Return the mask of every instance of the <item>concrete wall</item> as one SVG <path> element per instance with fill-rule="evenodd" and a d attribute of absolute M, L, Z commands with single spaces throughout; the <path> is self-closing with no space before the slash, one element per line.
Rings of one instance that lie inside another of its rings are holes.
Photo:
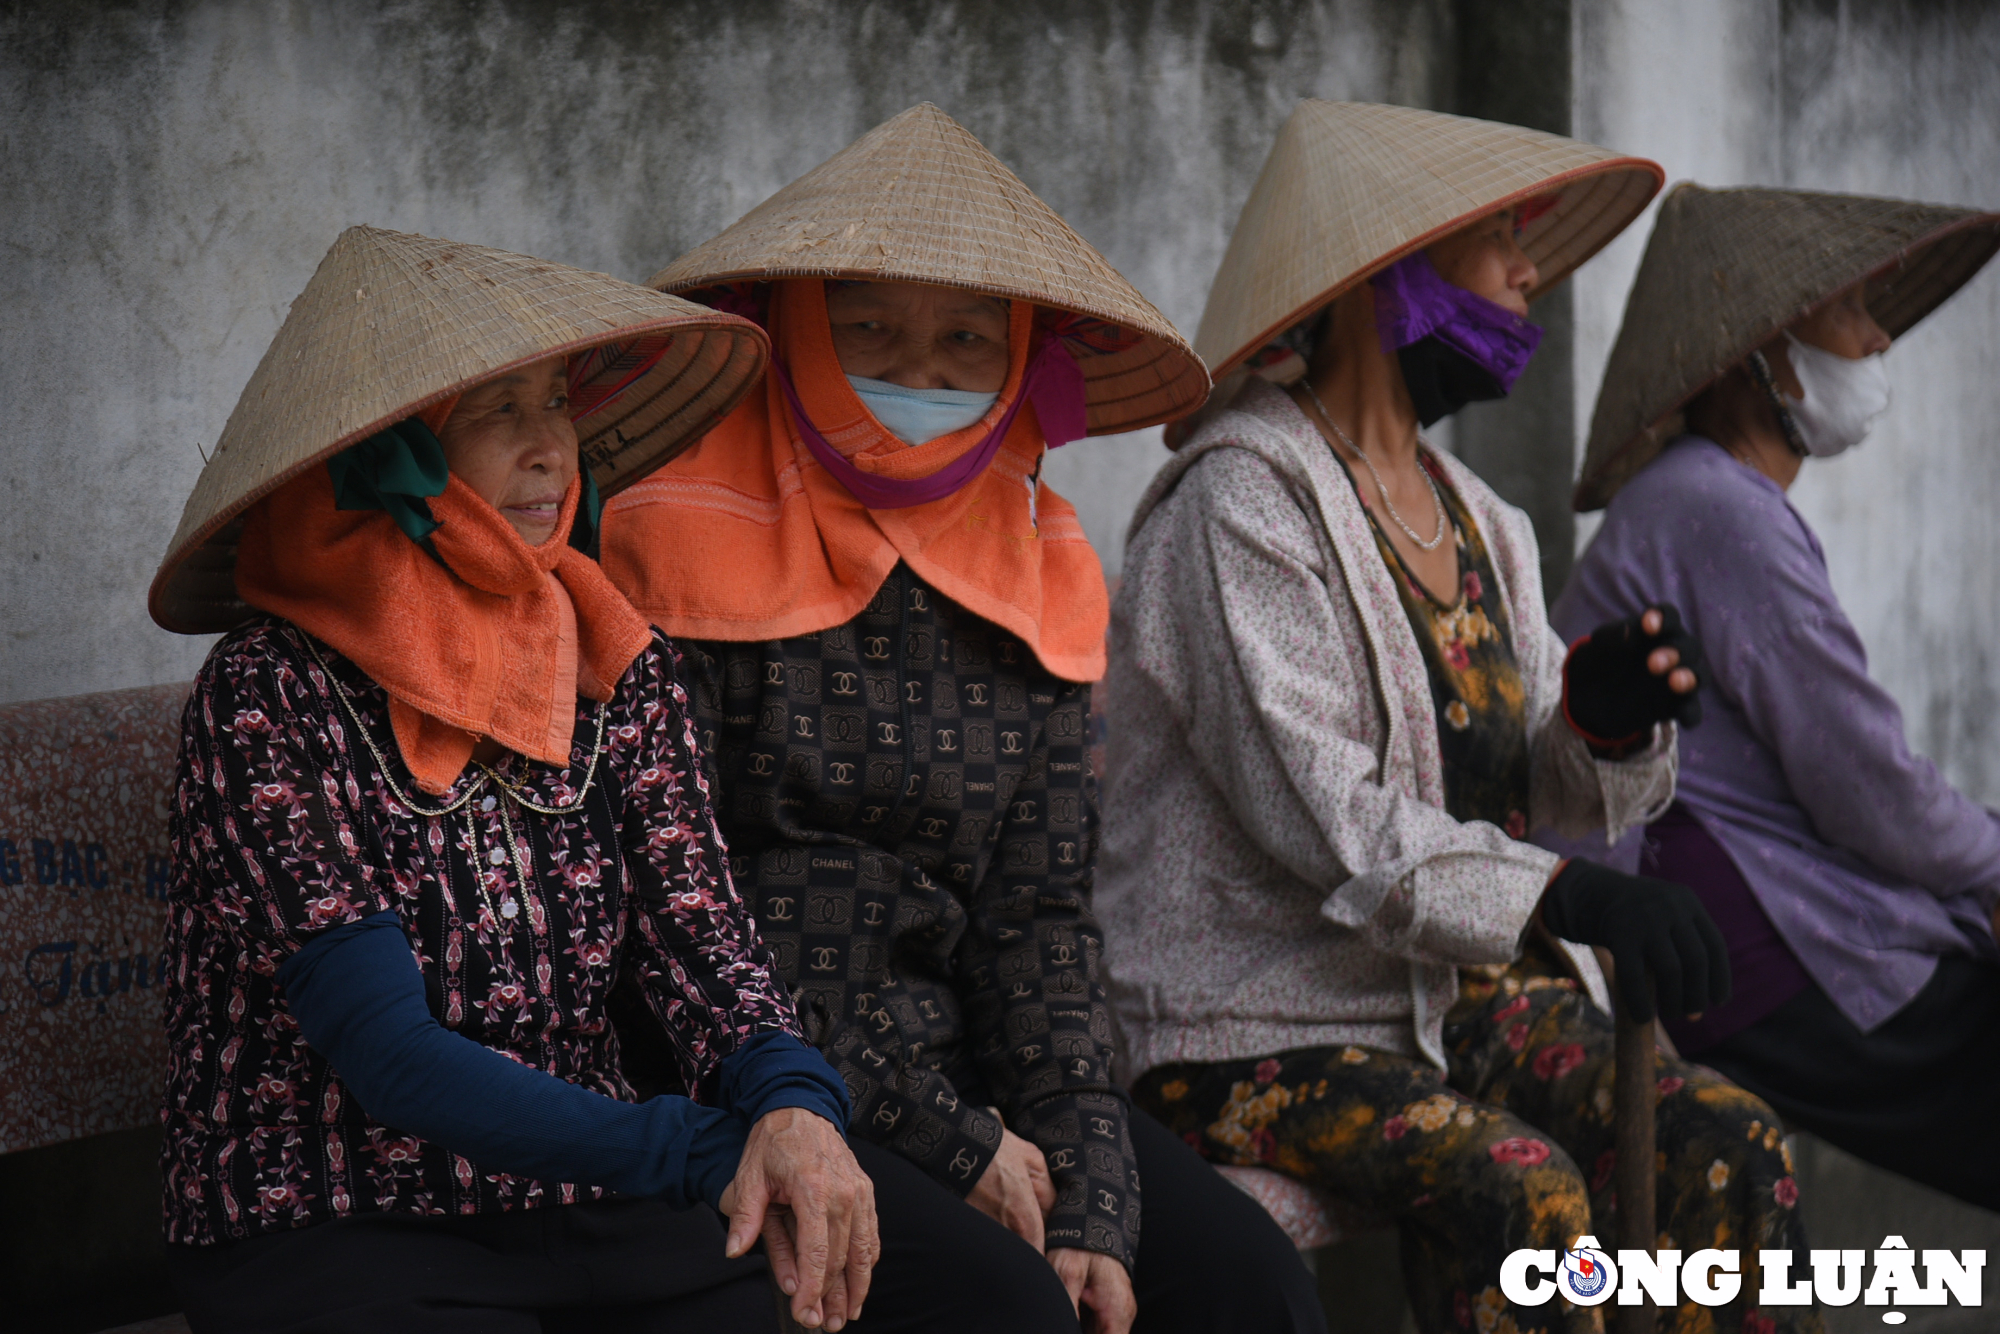
<path fill-rule="evenodd" d="M 1568 501 L 1577 422 L 1574 404 L 1574 287 L 1566 282 L 1534 303 L 1529 315 L 1544 331 L 1535 357 L 1506 400 L 1469 405 L 1429 434 L 1438 445 L 1451 449 L 1503 497 L 1527 511 L 1536 529 L 1545 594 L 1552 600 L 1566 580 L 1573 559 L 1574 518 Z M 1562 134 L 1573 134 L 1574 90 L 1571 54 L 1574 23 L 1571 0 L 1460 0 L 1456 7 L 1459 59 L 1455 112 Z"/>
<path fill-rule="evenodd" d="M 11 513 L 0 542 L 0 702 L 189 678 L 207 645 L 157 631 L 144 614 L 145 591 L 202 460 L 291 301 L 340 229 L 359 221 L 502 247 L 640 280 L 869 128 L 928 98 L 964 122 L 1183 327 L 1192 330 L 1230 229 L 1278 126 L 1301 95 L 1438 105 L 1449 97 L 1451 6 L 1443 0 L 1136 0 L 1120 4 L 739 0 L 729 3 L 192 0 L 174 4 L 21 4 L 0 9 L 0 194 L 9 204 L 0 287 L 0 385 L 12 432 L 0 464 Z M 1051 460 L 1050 480 L 1077 500 L 1114 573 L 1129 510 L 1163 454 L 1156 437 L 1075 445 Z"/>
<path fill-rule="evenodd" d="M 2000 209 L 2000 6 L 1968 0 L 1602 0 L 1577 6 L 1577 134 L 1661 160 L 1671 177 L 1715 186 L 1764 184 L 1871 193 Z M 1904 707 L 1911 741 L 1968 794 L 2000 804 L 2000 531 L 2000 377 L 1993 373 L 2000 340 L 2000 272 L 1990 268 L 1890 351 L 1894 404 L 1865 445 L 1834 461 L 1808 461 L 1791 497 L 1825 544 L 1835 587 L 1870 650 L 1872 670 Z M 1584 428 L 1651 222 L 1649 215 L 1582 272 L 1575 285 L 1577 423 Z"/>
<path fill-rule="evenodd" d="M 0 544 L 0 701 L 187 678 L 206 646 L 152 628 L 142 595 L 195 474 L 258 356 L 335 233 L 357 220 L 467 239 L 640 279 L 882 119 L 927 97 L 965 122 L 1185 328 L 1193 328 L 1230 227 L 1276 129 L 1298 96 L 1395 100 L 1533 123 L 1661 158 L 1673 176 L 1718 184 L 1777 182 L 2000 205 L 2000 9 L 1971 0 L 1537 0 L 1499 5 L 1487 0 L 1129 0 L 1111 4 L 757 0 L 729 4 L 194 1 L 89 7 L 27 3 L 0 12 L 0 197 L 10 202 L 0 297 L 0 389 L 13 432 L 0 466 L 12 507 Z M 1826 540 L 1836 583 L 1922 748 L 1971 792 L 2000 801 L 1999 529 L 1983 506 L 2000 491 L 2000 379 L 1987 372 L 2000 328 L 2000 276 L 1986 274 L 1890 355 L 1898 401 L 1873 441 L 1845 459 L 1810 465 L 1794 496 Z M 1571 532 L 1560 498 L 1651 219 L 1644 220 L 1543 306 L 1551 339 L 1512 402 L 1469 409 L 1454 432 L 1459 451 L 1537 519 L 1551 584 L 1565 573 Z M 1126 515 L 1162 454 L 1149 434 L 1061 450 L 1049 464 L 1116 574 Z"/>

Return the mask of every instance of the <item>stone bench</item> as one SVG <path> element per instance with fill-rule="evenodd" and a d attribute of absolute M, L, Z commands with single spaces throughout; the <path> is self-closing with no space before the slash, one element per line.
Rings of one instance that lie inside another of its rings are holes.
<path fill-rule="evenodd" d="M 158 1110 L 164 1061 L 158 967 L 168 873 L 167 807 L 186 684 L 0 705 L 0 1202 L 0 1261 L 7 1273 L 0 1328 L 66 1331 L 118 1324 L 171 1307 L 171 1296 L 159 1250 Z"/>
<path fill-rule="evenodd" d="M 166 819 L 186 684 L 0 706 L 0 977 L 0 1153 L 155 1124 L 164 1060 L 157 981 L 169 866 Z"/>

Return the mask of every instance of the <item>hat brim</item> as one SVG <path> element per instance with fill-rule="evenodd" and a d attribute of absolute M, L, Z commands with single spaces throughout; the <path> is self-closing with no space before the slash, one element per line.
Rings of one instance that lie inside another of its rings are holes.
<path fill-rule="evenodd" d="M 176 542 L 158 571 L 147 596 L 150 615 L 163 628 L 182 634 L 221 633 L 255 613 L 236 595 L 236 548 L 246 512 L 263 499 L 336 454 L 390 426 L 524 367 L 645 336 L 670 335 L 668 351 L 615 399 L 576 422 L 580 465 L 588 466 L 603 495 L 613 494 L 665 464 L 733 410 L 759 378 L 768 359 L 768 339 L 752 322 L 714 311 L 641 321 L 603 334 L 542 348 L 463 379 L 365 423 L 253 487 Z"/>
<path fill-rule="evenodd" d="M 1551 195 L 1559 196 L 1557 204 L 1523 228 L 1519 243 L 1538 269 L 1537 284 L 1526 294 L 1531 303 L 1559 285 L 1635 220 L 1666 181 L 1660 165 L 1643 158 L 1620 157 L 1587 164 L 1494 199 L 1417 234 L 1289 310 L 1210 369 L 1218 384 L 1277 336 L 1303 322 L 1375 274 L 1493 214 Z"/>
<path fill-rule="evenodd" d="M 1572 509 L 1588 513 L 1605 507 L 1622 486 L 1653 460 L 1669 441 L 1683 431 L 1685 409 L 1700 396 L 1795 322 L 1807 318 L 1857 285 L 1865 284 L 1870 316 L 1893 339 L 1899 339 L 1952 296 L 2000 251 L 2000 214 L 1969 212 L 1913 240 L 1887 259 L 1864 263 L 1826 282 L 1817 295 L 1794 310 L 1776 312 L 1753 323 L 1724 352 L 1711 373 L 1693 378 L 1677 397 L 1612 450 L 1590 450 L 1572 495 Z M 1607 379 L 1616 372 L 1615 362 L 1606 372 Z"/>
<path fill-rule="evenodd" d="M 661 274 L 649 283 L 663 293 L 706 304 L 712 294 L 731 284 L 816 279 L 830 281 L 911 282 L 969 292 L 1103 321 L 1139 339 L 1133 346 L 1110 352 L 1093 352 L 1076 358 L 1086 384 L 1086 435 L 1120 434 L 1176 420 L 1202 405 L 1212 387 L 1207 370 L 1188 347 L 1130 323 L 1128 314 L 1082 303 L 1053 301 L 1040 291 L 1000 283 L 980 284 L 909 275 L 892 270 L 761 268 L 753 271 L 660 284 Z"/>
<path fill-rule="evenodd" d="M 1199 356 L 1169 321 L 1073 229 L 972 135 L 935 106 L 924 102 L 888 120 L 758 204 L 741 218 L 660 270 L 646 285 L 678 295 L 726 283 L 818 278 L 922 283 L 959 289 L 1091 317 L 1140 337 L 1138 347 L 1078 358 L 1086 380 L 1086 427 L 1089 434 L 1125 432 L 1164 422 L 1196 407 L 1206 398 L 1210 378 Z"/>

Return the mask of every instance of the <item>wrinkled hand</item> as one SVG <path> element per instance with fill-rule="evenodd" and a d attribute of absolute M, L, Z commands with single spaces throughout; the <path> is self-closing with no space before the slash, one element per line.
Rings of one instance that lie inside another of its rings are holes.
<path fill-rule="evenodd" d="M 1043 1153 L 1035 1145 L 1003 1127 L 1002 1146 L 966 1200 L 1044 1252 L 1044 1219 L 1056 1202 L 1056 1192 Z M 1129 1273 L 1119 1261 L 1105 1255 L 1076 1248 L 1060 1247 L 1044 1253 L 1065 1287 L 1085 1329 L 1102 1334 L 1127 1334 L 1136 1315 L 1136 1302 Z"/>
<path fill-rule="evenodd" d="M 1688 729 L 1699 725 L 1703 713 L 1698 697 L 1706 662 L 1700 641 L 1683 623 L 1673 604 L 1661 604 L 1638 615 L 1602 625 L 1570 651 L 1564 665 L 1564 704 L 1571 724 L 1592 739 L 1608 742 L 1622 742 L 1644 735 L 1655 723 L 1673 721 Z"/>
<path fill-rule="evenodd" d="M 998 1152 L 967 1197 L 967 1201 L 1027 1241 L 1040 1253 L 1044 1248 L 1044 1218 L 1057 1199 L 1043 1153 L 1033 1144 L 1003 1127 L 1003 1139 Z"/>
<path fill-rule="evenodd" d="M 1083 1320 L 1086 1307 L 1093 1313 L 1095 1334 L 1127 1334 L 1136 1316 L 1136 1302 L 1129 1273 L 1121 1262 L 1105 1254 L 1067 1247 L 1058 1247 L 1048 1253 L 1048 1259 L 1063 1282 L 1086 1330 L 1093 1330 L 1093 1324 Z"/>
<path fill-rule="evenodd" d="M 792 1299 L 792 1317 L 802 1326 L 836 1331 L 860 1315 L 880 1248 L 872 1184 L 855 1160 L 840 1131 L 825 1119 L 801 1108 L 783 1108 L 761 1117 L 753 1126 L 734 1179 L 721 1197 L 720 1209 L 730 1220 L 726 1252 L 732 1259 L 748 1252 L 761 1234 L 778 1284 Z"/>
<path fill-rule="evenodd" d="M 1546 889 L 1541 906 L 1543 925 L 1560 938 L 1609 949 L 1615 961 L 1614 979 L 1620 1007 L 1633 1021 L 1653 1020 L 1655 990 L 1661 1012 L 1694 1016 L 1729 999 L 1731 980 L 1726 943 L 1698 897 L 1684 885 L 1628 874 L 1579 857 L 1562 864 Z"/>

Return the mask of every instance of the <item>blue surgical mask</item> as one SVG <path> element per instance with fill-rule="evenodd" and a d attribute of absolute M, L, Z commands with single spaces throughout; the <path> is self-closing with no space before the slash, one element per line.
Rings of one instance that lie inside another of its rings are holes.
<path fill-rule="evenodd" d="M 850 384 L 880 425 L 907 444 L 918 445 L 978 422 L 996 403 L 999 393 L 932 389 L 913 389 L 871 378 L 847 375 Z"/>

